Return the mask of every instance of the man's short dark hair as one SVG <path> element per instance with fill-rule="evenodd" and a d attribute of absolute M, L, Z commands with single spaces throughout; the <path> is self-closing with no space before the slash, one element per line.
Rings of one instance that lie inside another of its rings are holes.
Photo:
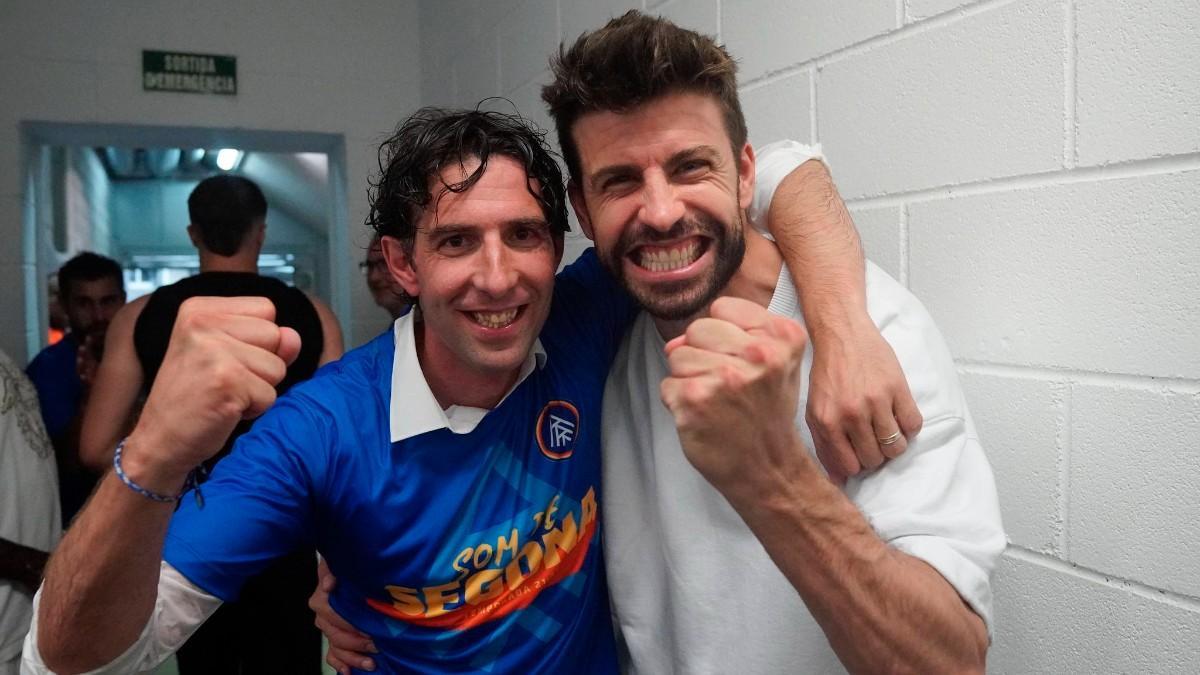
<path fill-rule="evenodd" d="M 747 128 L 737 93 L 736 64 L 723 47 L 712 38 L 680 27 L 663 18 L 650 16 L 633 9 L 595 31 L 582 34 L 568 50 L 561 46 L 558 55 L 550 60 L 554 81 L 543 88 L 542 95 L 555 121 L 560 146 L 572 178 L 581 179 L 579 153 L 570 130 L 582 115 L 600 111 L 625 112 L 662 96 L 680 92 L 709 94 L 719 103 L 735 157 L 747 140 Z"/>
<path fill-rule="evenodd" d="M 73 257 L 60 267 L 57 273 L 60 298 L 69 303 L 73 292 L 73 285 L 78 282 L 92 281 L 112 278 L 124 292 L 123 275 L 120 265 L 113 259 L 90 252 L 83 252 Z"/>
<path fill-rule="evenodd" d="M 264 220 L 267 212 L 267 203 L 261 189 L 252 181 L 243 177 L 223 174 L 206 178 L 197 185 L 188 197 L 188 209 L 191 223 L 197 230 L 206 249 L 220 256 L 232 256 L 239 250 L 254 224 Z"/>
<path fill-rule="evenodd" d="M 370 211 L 366 221 L 379 236 L 391 236 L 411 247 L 420 213 L 434 201 L 430 178 L 440 175 L 442 169 L 477 157 L 480 165 L 462 181 L 450 184 L 443 182 L 445 190 L 458 193 L 467 192 L 482 176 L 492 155 L 510 157 L 523 166 L 528 177 L 536 180 L 541 190 L 529 190 L 541 207 L 552 233 L 561 234 L 569 229 L 563 176 L 553 153 L 545 142 L 545 134 L 518 115 L 482 110 L 449 110 L 424 107 L 405 120 L 391 137 L 382 143 L 379 149 L 380 174 L 369 190 Z"/>

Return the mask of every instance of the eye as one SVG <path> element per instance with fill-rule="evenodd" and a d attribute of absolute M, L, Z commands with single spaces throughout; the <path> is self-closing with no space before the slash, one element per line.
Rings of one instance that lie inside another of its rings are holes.
<path fill-rule="evenodd" d="M 709 165 L 707 161 L 700 159 L 693 159 L 682 162 L 677 169 L 677 173 L 685 175 L 688 175 L 703 171 L 708 168 Z"/>
<path fill-rule="evenodd" d="M 512 241 L 519 244 L 532 245 L 538 244 L 547 236 L 548 225 L 522 225 L 513 229 L 510 236 Z"/>
<path fill-rule="evenodd" d="M 459 234 L 447 236 L 439 241 L 439 249 L 454 251 L 455 250 L 460 250 L 466 247 L 467 243 L 466 236 Z"/>
<path fill-rule="evenodd" d="M 633 177 L 627 174 L 614 174 L 605 179 L 601 185 L 601 189 L 606 191 L 619 190 L 627 186 L 632 183 Z"/>

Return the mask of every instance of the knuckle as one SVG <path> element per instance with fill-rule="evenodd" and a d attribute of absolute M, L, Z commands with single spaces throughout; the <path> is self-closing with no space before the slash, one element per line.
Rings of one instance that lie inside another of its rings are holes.
<path fill-rule="evenodd" d="M 855 402 L 843 401 L 834 408 L 834 419 L 853 425 L 863 421 L 864 416 L 860 408 Z"/>

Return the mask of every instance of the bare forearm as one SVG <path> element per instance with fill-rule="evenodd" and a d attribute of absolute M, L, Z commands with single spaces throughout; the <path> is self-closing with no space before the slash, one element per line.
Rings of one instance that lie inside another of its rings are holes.
<path fill-rule="evenodd" d="M 852 673 L 940 673 L 983 672 L 987 645 L 986 630 L 981 619 L 968 608 L 948 582 L 924 562 L 893 549 L 881 541 L 855 506 L 820 474 L 814 462 L 805 458 L 806 464 L 789 477 L 790 487 L 739 498 L 734 505 L 782 572 L 796 588 L 846 668 Z"/>
<path fill-rule="evenodd" d="M 155 603 L 162 548 L 174 504 L 154 502 L 130 490 L 111 472 L 103 479 L 92 499 L 68 532 L 48 564 L 40 604 L 38 622 L 38 648 L 46 664 L 57 673 L 85 672 L 112 661 L 134 643 L 149 619 Z M 183 482 L 172 480 L 140 480 L 155 486 Z M 146 475 L 130 464 L 124 466 L 131 476 Z"/>
<path fill-rule="evenodd" d="M 797 285 L 809 330 L 816 341 L 826 333 L 845 329 L 846 324 L 866 316 L 864 264 L 860 241 L 852 219 L 824 164 L 817 160 L 809 160 L 793 171 L 781 182 L 773 197 L 768 214 L 768 227 L 774 236 Z"/>

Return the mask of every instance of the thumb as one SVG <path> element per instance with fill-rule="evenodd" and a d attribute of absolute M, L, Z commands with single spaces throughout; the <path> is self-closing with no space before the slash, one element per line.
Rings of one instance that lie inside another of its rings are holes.
<path fill-rule="evenodd" d="M 275 353 L 289 365 L 293 363 L 298 356 L 301 348 L 301 338 L 295 330 L 289 327 L 280 327 L 280 331 L 279 342 Z"/>

